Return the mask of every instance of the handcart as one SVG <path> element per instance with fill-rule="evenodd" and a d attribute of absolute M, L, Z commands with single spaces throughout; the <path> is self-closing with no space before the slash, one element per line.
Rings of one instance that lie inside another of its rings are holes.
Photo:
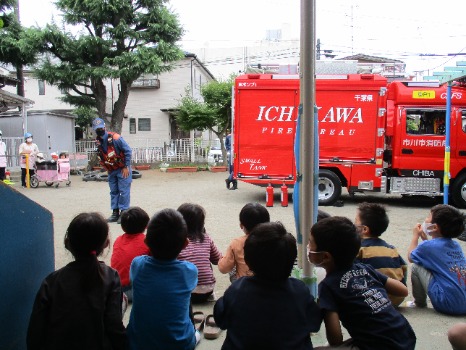
<path fill-rule="evenodd" d="M 60 182 L 65 182 L 68 187 L 71 183 L 70 176 L 70 165 L 69 158 L 65 158 L 63 159 L 54 159 L 46 161 L 36 162 L 35 165 L 35 174 L 31 177 L 30 184 L 31 188 L 37 188 L 40 182 L 45 182 L 47 187 L 53 186 L 56 188 L 59 186 Z"/>

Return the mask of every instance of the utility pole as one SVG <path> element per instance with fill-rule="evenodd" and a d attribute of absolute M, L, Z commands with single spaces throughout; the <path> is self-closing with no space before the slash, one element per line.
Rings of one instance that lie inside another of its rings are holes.
<path fill-rule="evenodd" d="M 316 60 L 320 60 L 321 45 L 320 40 L 321 39 L 317 39 L 316 50 Z"/>
<path fill-rule="evenodd" d="M 24 83 L 24 78 L 23 65 L 19 62 L 16 66 L 16 76 L 19 82 L 17 86 L 17 94 L 23 97 L 25 96 Z M 20 0 L 17 0 L 14 6 L 14 12 L 16 19 L 21 26 L 20 17 L 19 4 Z M 21 106 L 20 109 L 21 111 Z"/>

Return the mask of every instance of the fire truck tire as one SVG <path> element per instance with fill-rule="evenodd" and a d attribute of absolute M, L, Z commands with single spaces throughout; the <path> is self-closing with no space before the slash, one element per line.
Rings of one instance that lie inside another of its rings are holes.
<path fill-rule="evenodd" d="M 319 181 L 318 185 L 319 205 L 331 205 L 335 203 L 339 198 L 341 194 L 342 188 L 341 182 L 338 176 L 332 171 L 323 169 L 319 171 Z"/>
<path fill-rule="evenodd" d="M 31 176 L 30 181 L 30 187 L 35 188 L 37 188 L 39 185 L 39 181 L 36 175 L 32 175 L 34 176 Z"/>
<path fill-rule="evenodd" d="M 452 200 L 455 205 L 460 208 L 466 208 L 466 174 L 464 174 L 455 179 L 450 192 Z"/>

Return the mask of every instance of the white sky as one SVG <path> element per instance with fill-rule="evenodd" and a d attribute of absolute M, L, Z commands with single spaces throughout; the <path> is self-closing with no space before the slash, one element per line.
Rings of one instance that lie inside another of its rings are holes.
<path fill-rule="evenodd" d="M 439 65 L 455 65 L 456 61 L 466 61 L 466 56 L 446 56 L 453 53 L 466 53 L 466 22 L 463 17 L 466 12 L 466 0 L 452 0 L 437 1 L 393 0 L 386 1 L 362 0 L 316 0 L 317 18 L 317 36 L 321 41 L 321 48 L 332 50 L 340 57 L 358 53 L 394 58 L 406 61 L 410 70 L 426 69 L 443 70 Z M 282 29 L 283 39 L 298 39 L 300 30 L 300 12 L 301 0 L 237 0 L 233 1 L 213 0 L 170 0 L 168 4 L 179 16 L 186 33 L 181 44 L 186 47 L 212 47 L 250 46 L 254 42 L 265 38 L 266 30 Z M 24 26 L 36 25 L 43 26 L 51 19 L 54 8 L 51 0 L 19 0 L 21 18 Z M 442 57 L 428 57 L 420 58 L 420 54 L 430 54 L 445 55 Z M 59 22 L 59 17 L 54 18 Z"/>

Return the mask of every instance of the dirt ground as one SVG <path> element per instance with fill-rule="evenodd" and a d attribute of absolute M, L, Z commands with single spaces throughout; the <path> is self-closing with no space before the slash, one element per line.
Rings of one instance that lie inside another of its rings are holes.
<path fill-rule="evenodd" d="M 228 191 L 225 186 L 226 173 L 197 172 L 193 173 L 165 173 L 158 170 L 142 171 L 142 178 L 134 180 L 132 187 L 131 205 L 144 208 L 151 216 L 157 211 L 164 208 L 176 208 L 184 202 L 198 203 L 207 210 L 206 229 L 222 252 L 226 250 L 229 243 L 234 237 L 241 235 L 238 216 L 240 210 L 247 202 L 258 202 L 265 205 L 265 189 L 240 182 L 238 191 Z M 23 189 L 16 183 L 16 189 L 52 212 L 54 217 L 55 253 L 56 268 L 60 268 L 72 260 L 71 254 L 65 250 L 63 240 L 68 224 L 76 214 L 86 211 L 100 211 L 106 216 L 111 215 L 108 184 L 104 182 L 83 182 L 81 176 L 73 175 L 70 188 L 62 184 L 57 188 L 47 187 L 42 182 L 37 189 Z M 386 197 L 359 195 L 352 198 L 344 194 L 344 207 L 324 207 L 320 208 L 334 215 L 348 216 L 352 221 L 355 216 L 357 204 L 363 201 L 380 202 L 387 206 L 390 219 L 389 230 L 381 237 L 397 247 L 404 258 L 411 238 L 412 227 L 418 222 L 422 222 L 433 205 L 439 203 L 442 199 Z M 465 321 L 465 317 L 455 317 L 442 315 L 436 312 L 430 307 L 426 309 L 410 309 L 402 306 L 401 311 L 410 322 L 417 335 L 417 349 L 450 349 L 446 335 L 448 328 L 457 322 Z M 269 209 L 273 221 L 281 221 L 290 232 L 295 233 L 295 227 L 291 199 L 288 207 L 280 207 L 280 192 L 275 189 L 275 205 Z M 227 275 L 221 275 L 214 266 L 217 282 L 215 294 L 218 299 L 230 283 Z M 216 340 L 202 339 L 197 349 L 220 349 L 226 332 L 222 332 L 220 338 Z M 202 311 L 206 314 L 212 313 L 214 302 L 194 306 L 195 311 Z M 323 345 L 325 341 L 324 327 L 312 339 L 314 346 Z M 110 224 L 112 240 L 123 233 L 119 224 Z M 102 257 L 108 264 L 111 256 L 111 248 Z M 127 323 L 130 309 L 124 317 Z M 465 251 L 466 243 L 459 241 Z M 406 300 L 412 300 L 410 295 Z"/>

